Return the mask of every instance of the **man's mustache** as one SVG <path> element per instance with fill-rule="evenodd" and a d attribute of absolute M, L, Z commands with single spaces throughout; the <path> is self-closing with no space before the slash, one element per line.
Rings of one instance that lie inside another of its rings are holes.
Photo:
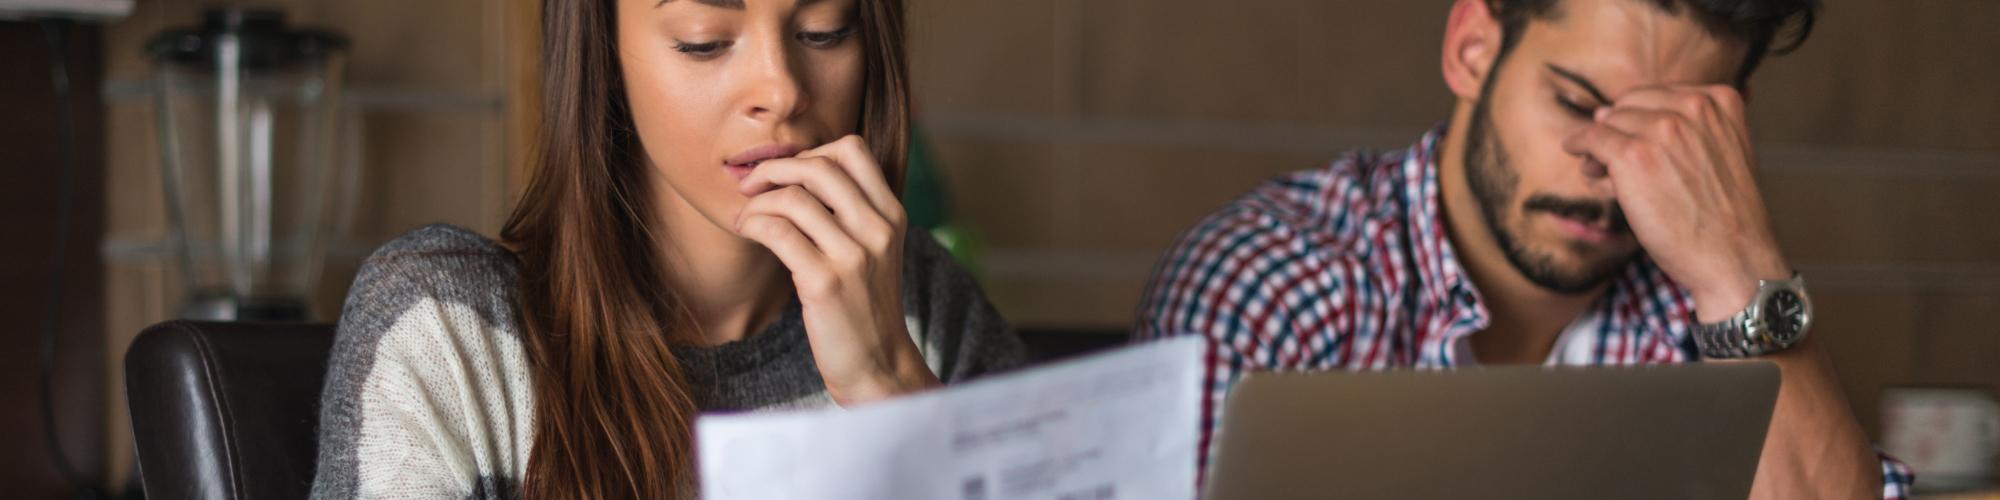
<path fill-rule="evenodd" d="M 1545 211 L 1562 217 L 1595 223 L 1603 223 L 1610 233 L 1621 234 L 1629 232 L 1629 227 L 1621 208 L 1615 200 L 1596 200 L 1563 198 L 1546 194 L 1538 194 L 1530 197 L 1524 204 L 1524 211 Z"/>

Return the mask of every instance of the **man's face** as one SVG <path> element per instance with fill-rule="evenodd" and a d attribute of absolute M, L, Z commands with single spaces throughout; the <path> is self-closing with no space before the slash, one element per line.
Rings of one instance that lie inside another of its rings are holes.
<path fill-rule="evenodd" d="M 1531 20 L 1512 49 L 1489 74 L 1471 119 L 1464 159 L 1467 175 L 1487 225 L 1515 268 L 1541 287 L 1565 293 L 1587 293 L 1619 271 L 1641 250 L 1624 222 L 1607 176 L 1618 174 L 1591 159 L 1565 153 L 1562 142 L 1591 123 L 1595 108 L 1608 106 L 1629 90 L 1658 85 L 1731 82 L 1744 46 L 1715 38 L 1691 17 L 1668 13 L 1649 0 L 1562 0 L 1555 15 Z"/>

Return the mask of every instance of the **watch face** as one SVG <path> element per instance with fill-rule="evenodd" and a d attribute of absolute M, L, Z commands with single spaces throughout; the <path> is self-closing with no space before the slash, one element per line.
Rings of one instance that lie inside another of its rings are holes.
<path fill-rule="evenodd" d="M 1762 308 L 1764 324 L 1771 339 L 1784 344 L 1790 344 L 1799 338 L 1804 328 L 1805 313 L 1803 301 L 1799 295 L 1790 290 L 1780 290 L 1770 294 Z"/>

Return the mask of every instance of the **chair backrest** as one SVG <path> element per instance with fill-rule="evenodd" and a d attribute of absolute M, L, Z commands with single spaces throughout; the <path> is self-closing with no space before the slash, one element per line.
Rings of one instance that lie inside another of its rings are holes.
<path fill-rule="evenodd" d="M 318 404 L 334 333 L 333 325 L 294 323 L 229 323 L 172 321 L 149 327 L 131 344 L 126 355 L 127 394 L 145 494 L 152 498 L 304 498 L 309 491 L 316 460 Z"/>

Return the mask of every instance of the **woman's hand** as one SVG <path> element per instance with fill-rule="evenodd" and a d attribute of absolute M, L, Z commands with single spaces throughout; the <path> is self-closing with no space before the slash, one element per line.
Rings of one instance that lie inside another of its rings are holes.
<path fill-rule="evenodd" d="M 834 401 L 845 406 L 921 390 L 938 384 L 911 338 L 904 320 L 901 284 L 905 213 L 864 139 L 851 135 L 790 158 L 765 160 L 739 183 L 739 189 L 751 199 L 736 219 L 735 233 L 769 248 L 789 271 L 802 304 L 803 318 L 816 363 Z"/>

